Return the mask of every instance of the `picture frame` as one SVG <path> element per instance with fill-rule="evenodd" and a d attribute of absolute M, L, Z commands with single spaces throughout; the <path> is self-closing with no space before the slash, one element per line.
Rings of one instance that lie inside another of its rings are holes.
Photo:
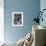
<path fill-rule="evenodd" d="M 23 26 L 23 12 L 12 12 L 12 26 Z"/>

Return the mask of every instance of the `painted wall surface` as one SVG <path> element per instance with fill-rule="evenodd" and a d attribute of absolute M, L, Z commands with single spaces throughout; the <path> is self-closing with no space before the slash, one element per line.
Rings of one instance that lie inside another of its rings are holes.
<path fill-rule="evenodd" d="M 40 25 L 45 26 L 46 28 L 46 10 L 43 12 L 42 18 L 43 16 L 43 21 L 44 22 L 40 21 Z M 41 11 L 44 9 L 46 9 L 46 4 L 46 0 L 40 0 L 40 7 Z"/>
<path fill-rule="evenodd" d="M 4 0 L 4 27 L 5 25 L 4 30 L 4 34 L 5 38 L 4 36 L 5 40 L 10 41 L 17 41 L 21 38 L 23 38 L 30 30 L 31 32 L 32 26 L 32 19 L 33 21 L 34 17 L 36 17 L 35 11 L 36 12 L 38 12 L 40 8 L 40 0 Z M 23 12 L 23 16 L 24 22 L 22 23 L 24 23 L 23 27 L 20 27 L 12 26 L 12 12 L 14 11 L 19 12 Z"/>

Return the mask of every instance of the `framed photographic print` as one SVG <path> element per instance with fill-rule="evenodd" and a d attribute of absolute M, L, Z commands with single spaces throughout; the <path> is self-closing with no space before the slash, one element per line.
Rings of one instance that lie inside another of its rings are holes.
<path fill-rule="evenodd" d="M 12 26 L 23 26 L 23 12 L 12 12 Z"/>

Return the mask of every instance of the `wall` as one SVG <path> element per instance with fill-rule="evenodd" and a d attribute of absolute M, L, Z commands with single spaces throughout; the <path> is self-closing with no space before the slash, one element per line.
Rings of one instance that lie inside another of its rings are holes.
<path fill-rule="evenodd" d="M 31 32 L 32 26 L 32 19 L 33 21 L 34 17 L 36 17 L 35 11 L 36 12 L 38 12 L 40 9 L 40 0 L 4 0 L 4 34 L 5 38 L 4 36 L 5 40 L 10 41 L 17 41 L 21 38 L 25 36 L 30 30 Z M 13 11 L 20 12 L 18 11 L 22 12 L 21 11 L 25 14 L 23 16 L 24 18 L 24 23 L 23 27 L 20 27 L 12 26 L 12 13 Z"/>
<path fill-rule="evenodd" d="M 43 12 L 42 18 L 43 16 L 43 23 L 41 20 L 40 25 L 41 25 L 46 27 L 46 19 L 45 21 L 46 17 L 46 10 Z M 46 0 L 40 0 L 40 7 L 41 11 L 44 9 L 46 9 L 46 4 Z"/>

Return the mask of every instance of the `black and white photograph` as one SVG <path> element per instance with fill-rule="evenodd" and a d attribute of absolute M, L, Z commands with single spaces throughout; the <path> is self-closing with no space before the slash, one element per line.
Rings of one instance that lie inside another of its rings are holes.
<path fill-rule="evenodd" d="M 15 26 L 23 26 L 23 12 L 13 12 L 12 15 L 12 25 Z"/>

